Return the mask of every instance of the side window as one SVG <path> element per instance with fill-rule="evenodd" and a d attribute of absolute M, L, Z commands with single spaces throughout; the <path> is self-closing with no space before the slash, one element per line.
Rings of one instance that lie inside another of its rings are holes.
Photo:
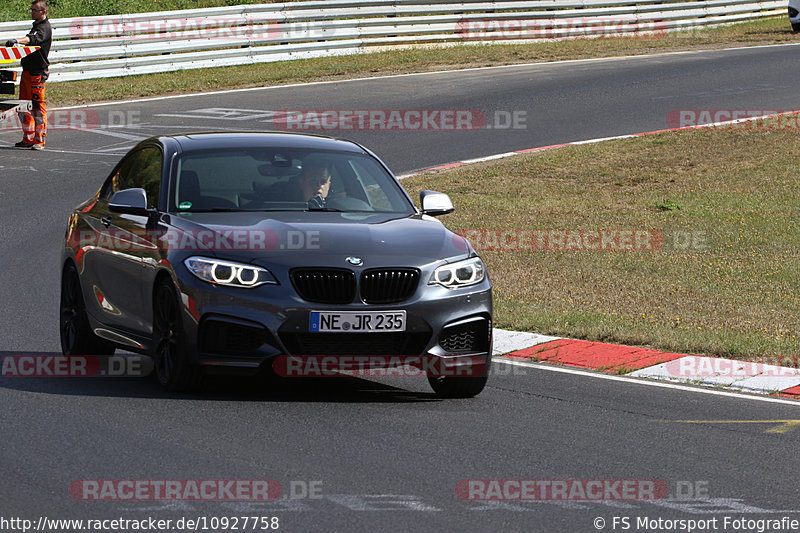
<path fill-rule="evenodd" d="M 158 204 L 161 182 L 163 163 L 162 152 L 156 147 L 146 147 L 127 156 L 108 179 L 103 187 L 100 198 L 106 200 L 110 199 L 115 192 L 131 188 L 143 188 L 147 194 L 148 208 L 155 208 Z"/>
<path fill-rule="evenodd" d="M 353 160 L 351 165 L 367 196 L 368 203 L 376 210 L 392 210 L 392 204 L 390 200 L 383 189 L 377 181 L 374 175 L 362 166 L 359 161 Z"/>
<path fill-rule="evenodd" d="M 111 197 L 119 188 L 119 176 L 120 174 L 119 169 L 116 169 L 112 175 L 108 177 L 102 187 L 101 191 L 98 199 L 108 201 Z"/>

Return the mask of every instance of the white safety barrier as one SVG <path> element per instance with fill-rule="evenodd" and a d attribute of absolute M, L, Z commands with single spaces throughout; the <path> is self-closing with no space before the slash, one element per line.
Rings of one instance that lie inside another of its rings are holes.
<path fill-rule="evenodd" d="M 51 81 L 62 81 L 121 76 L 186 69 L 280 61 L 367 52 L 401 46 L 444 43 L 516 42 L 587 37 L 639 36 L 654 39 L 673 31 L 742 21 L 785 14 L 786 0 L 710 0 L 706 1 L 618 0 L 464 0 L 460 2 L 441 0 L 328 0 L 276 3 L 85 18 L 53 19 L 54 39 L 51 54 Z M 31 26 L 31 21 L 0 22 L 0 42 L 25 34 Z"/>

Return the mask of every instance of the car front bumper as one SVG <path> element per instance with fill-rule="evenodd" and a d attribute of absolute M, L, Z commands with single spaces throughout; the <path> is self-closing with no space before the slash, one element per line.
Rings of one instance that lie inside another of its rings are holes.
<path fill-rule="evenodd" d="M 189 353 L 196 354 L 196 362 L 208 369 L 249 371 L 255 372 L 267 363 L 280 359 L 282 366 L 297 361 L 324 357 L 327 369 L 337 360 L 345 371 L 357 361 L 358 367 L 383 368 L 402 366 L 422 369 L 428 373 L 444 375 L 466 366 L 477 372 L 491 360 L 492 310 L 491 287 L 488 278 L 474 286 L 455 289 L 427 285 L 419 287 L 412 298 L 399 304 L 371 305 L 360 303 L 337 305 L 310 303 L 299 298 L 290 284 L 266 285 L 252 289 L 214 286 L 189 276 L 180 276 L 179 287 L 183 304 L 183 321 Z M 406 332 L 336 332 L 328 333 L 310 332 L 310 311 L 361 312 L 362 311 L 406 311 Z"/>

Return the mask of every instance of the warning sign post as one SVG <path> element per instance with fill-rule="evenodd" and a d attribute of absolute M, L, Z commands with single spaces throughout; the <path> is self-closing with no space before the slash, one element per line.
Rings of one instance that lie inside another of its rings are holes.
<path fill-rule="evenodd" d="M 29 47 L 25 46 L 18 47 L 0 47 L 0 65 L 9 65 L 18 61 L 30 54 L 38 50 L 38 46 Z M 4 120 L 8 114 L 20 110 L 31 110 L 31 100 L 0 99 L 0 121 Z M 0 70 L 0 95 L 8 94 L 12 96 L 15 92 L 15 83 L 17 79 L 17 72 L 12 70 Z"/>

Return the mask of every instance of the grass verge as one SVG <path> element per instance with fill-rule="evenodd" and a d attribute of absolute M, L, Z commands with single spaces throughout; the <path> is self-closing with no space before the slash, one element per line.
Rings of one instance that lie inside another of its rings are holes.
<path fill-rule="evenodd" d="M 443 220 L 451 228 L 468 236 L 486 262 L 495 288 L 496 323 L 498 327 L 583 339 L 644 346 L 664 350 L 740 358 L 800 354 L 800 283 L 800 234 L 797 227 L 800 205 L 797 201 L 798 179 L 797 131 L 771 131 L 762 123 L 763 132 L 746 129 L 678 131 L 640 138 L 569 147 L 405 179 L 404 186 L 414 195 L 426 188 L 449 193 L 458 209 Z M 648 231 L 653 246 L 633 246 L 634 250 L 587 249 L 587 242 L 597 247 L 598 238 L 572 241 L 570 235 L 588 235 L 606 230 Z M 506 234 L 496 230 L 509 229 L 523 230 Z M 539 235 L 544 235 L 544 246 L 539 246 Z"/>
<path fill-rule="evenodd" d="M 582 39 L 524 44 L 492 44 L 394 50 L 371 54 L 194 70 L 96 80 L 54 83 L 48 84 L 48 103 L 53 106 L 76 105 L 93 102 L 172 94 L 198 92 L 346 78 L 350 77 L 430 71 L 446 69 L 642 54 L 660 52 L 800 42 L 800 35 L 793 34 L 785 16 L 717 28 L 667 34 L 658 38 L 614 38 Z"/>

